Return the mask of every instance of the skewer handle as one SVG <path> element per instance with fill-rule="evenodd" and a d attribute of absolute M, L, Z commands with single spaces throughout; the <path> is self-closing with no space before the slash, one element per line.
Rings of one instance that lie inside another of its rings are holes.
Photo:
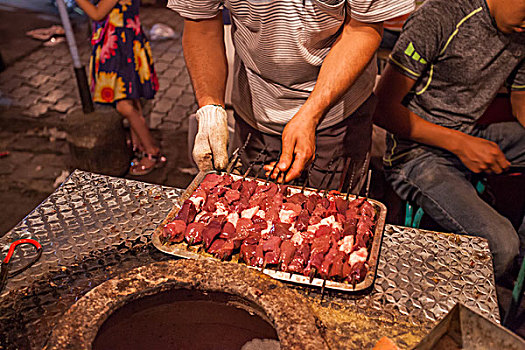
<path fill-rule="evenodd" d="M 365 193 L 365 198 L 368 198 L 369 194 L 370 185 L 371 181 L 372 171 L 373 170 L 369 169 L 367 179 L 367 181 Z"/>

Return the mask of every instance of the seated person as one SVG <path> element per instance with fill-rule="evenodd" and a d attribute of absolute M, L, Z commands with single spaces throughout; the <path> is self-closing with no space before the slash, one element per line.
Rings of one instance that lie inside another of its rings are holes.
<path fill-rule="evenodd" d="M 382 38 L 379 48 L 384 49 L 391 50 L 394 46 L 396 42 L 399 37 L 400 33 L 405 22 L 409 15 L 410 14 L 404 14 L 406 15 L 399 16 L 395 18 L 388 20 L 383 23 L 383 29 L 384 29 Z M 415 3 L 416 9 L 420 7 L 423 4 L 424 0 L 416 0 Z"/>
<path fill-rule="evenodd" d="M 387 179 L 401 198 L 416 203 L 440 225 L 449 232 L 480 236 L 487 239 L 492 253 L 496 278 L 500 278 L 510 266 L 519 251 L 520 241 L 525 242 L 525 221 L 517 232 L 509 220 L 499 214 L 479 197 L 470 180 L 477 173 L 501 174 L 512 165 L 521 166 L 525 165 L 525 32 L 525 2 L 521 0 L 465 0 L 461 1 L 439 0 L 428 0 L 408 19 L 376 89 L 379 102 L 374 117 L 376 123 L 391 132 L 387 137 L 387 151 L 384 158 Z M 510 90 L 513 113 L 517 120 L 481 126 L 476 123 L 504 84 Z"/>

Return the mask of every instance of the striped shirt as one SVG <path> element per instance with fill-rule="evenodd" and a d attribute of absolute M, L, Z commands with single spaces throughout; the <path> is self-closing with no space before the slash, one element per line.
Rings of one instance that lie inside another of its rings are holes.
<path fill-rule="evenodd" d="M 391 31 L 401 32 L 403 26 L 405 22 L 410 14 L 406 14 L 401 16 L 385 21 L 383 27 Z M 424 0 L 417 0 L 419 1 L 415 1 L 415 8 L 416 10 L 423 4 Z"/>
<path fill-rule="evenodd" d="M 223 5 L 229 9 L 232 17 L 232 36 L 235 49 L 234 72 L 235 76 L 232 94 L 232 103 L 237 113 L 250 125 L 266 133 L 280 134 L 286 124 L 295 114 L 304 103 L 313 89 L 322 63 L 336 39 L 343 25 L 346 13 L 356 20 L 369 23 L 380 22 L 411 12 L 414 8 L 414 0 L 225 0 L 168 0 L 168 7 L 178 12 L 182 17 L 192 19 L 204 19 L 216 17 Z M 336 124 L 354 112 L 372 93 L 377 70 L 375 60 L 371 60 L 363 72 L 335 105 L 326 114 L 317 129 L 322 129 Z"/>

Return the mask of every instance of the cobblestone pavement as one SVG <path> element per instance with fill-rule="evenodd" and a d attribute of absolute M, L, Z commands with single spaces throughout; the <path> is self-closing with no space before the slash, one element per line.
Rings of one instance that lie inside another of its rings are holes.
<path fill-rule="evenodd" d="M 67 44 L 64 42 L 51 47 L 41 45 L 25 56 L 8 65 L 7 69 L 0 74 L 0 152 L 10 152 L 0 158 L 0 199 L 6 208 L 0 211 L 0 236 L 11 228 L 61 183 L 71 170 L 67 166 L 68 148 L 64 133 L 61 128 L 69 113 L 81 107 L 72 61 Z M 154 100 L 145 102 L 145 114 L 154 136 L 159 142 L 164 154 L 168 157 L 168 165 L 146 176 L 136 178 L 147 182 L 160 183 L 171 186 L 186 187 L 196 171 L 189 162 L 187 144 L 188 116 L 197 109 L 193 92 L 182 54 L 181 37 L 183 22 L 178 15 L 161 5 L 142 7 L 140 16 L 146 33 L 155 22 L 169 25 L 178 34 L 175 39 L 151 42 L 155 65 L 159 79 L 160 89 Z M 88 21 L 78 20 L 73 23 L 80 57 L 87 69 L 90 53 L 90 44 L 88 34 Z"/>

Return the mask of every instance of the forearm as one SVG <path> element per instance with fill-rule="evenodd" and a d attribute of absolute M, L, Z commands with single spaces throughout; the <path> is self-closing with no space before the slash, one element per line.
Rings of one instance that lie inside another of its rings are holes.
<path fill-rule="evenodd" d="M 402 138 L 409 139 L 424 144 L 445 149 L 451 152 L 456 153 L 461 146 L 462 140 L 466 135 L 458 131 L 440 126 L 427 121 L 403 106 L 402 101 L 404 97 L 411 89 L 415 81 L 402 75 L 390 64 L 388 64 L 376 88 L 375 93 L 378 98 L 378 104 L 375 111 L 374 118 L 374 123 L 384 128 L 388 131 Z"/>
<path fill-rule="evenodd" d="M 374 122 L 378 125 L 384 128 L 388 131 L 402 138 L 409 139 L 427 145 L 444 149 L 455 154 L 460 150 L 464 139 L 467 135 L 459 131 L 434 124 L 425 120 L 416 114 L 410 111 L 405 107 L 401 105 L 398 110 L 387 117 L 396 122 L 383 123 L 380 121 Z M 381 110 L 384 106 L 377 106 Z"/>
<path fill-rule="evenodd" d="M 317 125 L 324 115 L 352 85 L 360 75 L 374 56 L 381 40 L 382 24 L 366 24 L 350 19 L 345 25 L 341 35 L 333 46 L 323 63 L 314 89 L 306 102 L 303 106 L 301 112 L 305 113 L 311 117 Z"/>
<path fill-rule="evenodd" d="M 386 128 L 387 130 L 400 136 L 427 145 L 447 150 L 459 158 L 464 165 L 474 173 L 491 173 L 498 174 L 507 169 L 510 164 L 497 144 L 491 141 L 466 134 L 459 131 L 440 126 L 429 122 L 402 107 L 387 116 L 389 120 L 398 120 L 398 122 L 393 122 L 382 123 L 379 117 L 376 122 Z M 381 113 L 384 109 L 384 105 L 380 105 L 377 113 Z"/>
<path fill-rule="evenodd" d="M 219 104 L 224 105 L 225 88 L 228 69 L 225 49 L 222 17 L 220 15 L 212 19 L 197 21 L 185 19 L 184 24 L 184 31 L 182 41 L 185 60 L 192 82 L 198 104 L 201 107 L 210 104 Z"/>
<path fill-rule="evenodd" d="M 89 0 L 76 0 L 76 2 L 79 6 L 92 20 L 99 21 L 105 18 L 114 7 L 118 0 L 101 0 L 97 6 L 93 5 Z"/>
<path fill-rule="evenodd" d="M 514 91 L 512 92 L 511 93 L 511 98 L 512 112 L 520 124 L 524 127 L 525 127 L 525 91 L 519 91 L 521 92 Z"/>

